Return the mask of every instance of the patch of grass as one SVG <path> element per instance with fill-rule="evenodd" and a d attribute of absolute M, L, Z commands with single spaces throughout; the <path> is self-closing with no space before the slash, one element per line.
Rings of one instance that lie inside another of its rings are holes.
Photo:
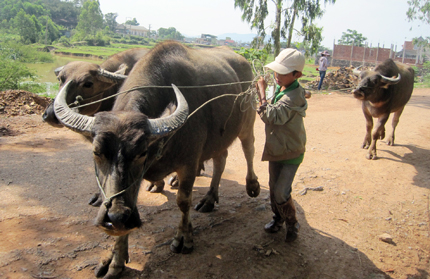
<path fill-rule="evenodd" d="M 428 81 L 424 81 L 420 83 L 416 83 L 414 84 L 414 88 L 430 88 L 430 80 L 426 80 Z"/>
<path fill-rule="evenodd" d="M 58 93 L 59 89 L 59 84 L 57 83 L 45 82 L 25 81 L 27 82 L 21 82 L 19 86 L 19 89 L 31 92 L 44 97 L 54 98 L 57 93 Z"/>
<path fill-rule="evenodd" d="M 68 47 L 57 45 L 54 47 L 58 48 L 54 51 L 59 52 L 72 53 L 74 54 L 79 53 L 96 56 L 100 56 L 107 57 L 128 49 L 137 48 L 151 48 L 152 46 L 133 45 L 123 44 L 112 44 L 108 46 L 78 46 Z"/>

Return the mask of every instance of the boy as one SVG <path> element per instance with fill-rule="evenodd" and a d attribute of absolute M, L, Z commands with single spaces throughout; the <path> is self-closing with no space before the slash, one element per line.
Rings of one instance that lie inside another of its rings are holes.
<path fill-rule="evenodd" d="M 306 92 L 299 84 L 297 79 L 301 77 L 305 62 L 304 55 L 294 49 L 285 49 L 276 57 L 275 61 L 264 66 L 274 71 L 277 84 L 275 94 L 269 105 L 266 101 L 265 92 L 267 85 L 264 78 L 260 78 L 256 85 L 259 97 L 260 106 L 257 111 L 265 124 L 266 140 L 262 158 L 263 161 L 269 161 L 269 181 L 271 208 L 274 214 L 272 221 L 265 225 L 265 231 L 271 233 L 278 232 L 285 221 L 287 229 L 286 242 L 293 242 L 297 237 L 300 226 L 297 220 L 295 207 L 291 195 L 291 186 L 297 170 L 304 157 L 306 138 L 306 134 L 303 121 L 307 107 L 305 96 Z"/>

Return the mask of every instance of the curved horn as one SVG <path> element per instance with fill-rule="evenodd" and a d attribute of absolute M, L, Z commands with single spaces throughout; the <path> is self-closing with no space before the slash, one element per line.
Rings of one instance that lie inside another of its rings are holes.
<path fill-rule="evenodd" d="M 63 66 L 56 68 L 54 71 L 55 74 L 58 78 L 59 73 L 63 70 L 64 66 Z"/>
<path fill-rule="evenodd" d="M 65 84 L 56 97 L 54 103 L 54 112 L 59 121 L 65 126 L 72 130 L 85 135 L 91 136 L 91 130 L 94 123 L 94 117 L 91 117 L 77 113 L 68 107 L 66 99 L 68 88 L 70 81 Z"/>
<path fill-rule="evenodd" d="M 396 78 L 391 78 L 381 75 L 380 75 L 382 79 L 385 83 L 391 84 L 395 84 L 399 82 L 401 78 L 400 72 Z"/>
<path fill-rule="evenodd" d="M 114 73 L 111 72 L 101 68 L 99 68 L 98 71 L 98 78 L 103 81 L 105 82 L 112 83 L 116 83 L 124 81 L 127 77 L 127 75 L 125 75 Z"/>
<path fill-rule="evenodd" d="M 166 117 L 155 119 L 148 119 L 148 124 L 151 135 L 159 137 L 167 135 L 173 132 L 178 129 L 183 125 L 184 125 L 189 113 L 188 104 L 186 100 L 178 88 L 173 84 L 172 84 L 178 104 L 176 109 L 174 113 Z"/>

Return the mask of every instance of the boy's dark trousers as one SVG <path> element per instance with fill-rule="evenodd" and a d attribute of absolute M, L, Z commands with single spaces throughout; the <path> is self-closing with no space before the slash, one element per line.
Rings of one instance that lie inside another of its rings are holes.
<path fill-rule="evenodd" d="M 294 241 L 297 237 L 297 233 L 300 227 L 296 217 L 296 211 L 293 200 L 291 197 L 292 184 L 299 165 L 284 164 L 277 162 L 269 162 L 269 173 L 270 177 L 269 182 L 271 206 L 274 215 L 272 221 L 265 225 L 265 231 L 271 233 L 279 231 L 283 223 L 286 223 L 287 230 L 286 241 Z"/>

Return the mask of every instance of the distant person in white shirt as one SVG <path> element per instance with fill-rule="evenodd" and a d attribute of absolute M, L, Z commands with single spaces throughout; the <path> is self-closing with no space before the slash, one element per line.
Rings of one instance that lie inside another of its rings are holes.
<path fill-rule="evenodd" d="M 318 90 L 321 90 L 321 87 L 323 83 L 323 81 L 325 77 L 328 65 L 328 61 L 326 57 L 331 55 L 327 52 L 329 51 L 324 51 L 321 53 L 321 57 L 319 60 L 319 67 L 320 81 L 318 86 Z"/>

